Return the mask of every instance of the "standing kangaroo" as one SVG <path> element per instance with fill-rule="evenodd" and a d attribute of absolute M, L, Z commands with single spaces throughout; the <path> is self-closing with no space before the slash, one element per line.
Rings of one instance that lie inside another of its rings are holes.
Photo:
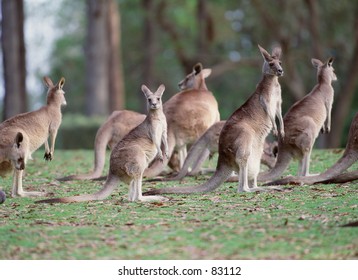
<path fill-rule="evenodd" d="M 192 88 L 176 94 L 167 101 L 164 105 L 164 112 L 166 116 L 168 124 L 168 134 L 169 158 L 172 156 L 174 149 L 178 151 L 179 155 L 180 167 L 182 166 L 186 156 L 186 145 L 194 143 L 211 125 L 220 120 L 220 116 L 218 108 L 218 104 L 212 92 L 208 91 L 205 81 L 205 78 L 210 75 L 211 69 L 203 69 L 200 63 L 194 66 L 192 73 L 187 76 L 184 80 L 178 84 L 181 89 L 185 83 L 187 88 L 188 81 L 194 82 Z M 157 175 L 167 166 L 168 159 L 164 159 L 163 163 L 159 161 L 154 161 L 149 168 L 145 171 L 144 176 L 149 178 Z"/>
<path fill-rule="evenodd" d="M 219 121 L 214 124 L 192 145 L 184 162 L 183 166 L 175 177 L 168 178 L 164 178 L 149 180 L 147 181 L 169 181 L 182 180 L 185 176 L 190 175 L 195 175 L 201 172 L 214 171 L 216 170 L 201 170 L 201 167 L 205 160 L 206 160 L 214 154 L 218 152 L 218 148 L 219 138 L 221 131 L 224 126 L 226 121 Z M 277 146 L 277 142 L 270 143 L 265 141 L 264 145 L 264 149 L 263 153 L 261 157 L 261 163 L 266 165 L 271 168 L 275 165 L 276 159 L 276 155 L 274 151 Z M 237 181 L 237 178 L 234 180 Z"/>
<path fill-rule="evenodd" d="M 112 150 L 117 143 L 130 131 L 141 123 L 145 119 L 146 115 L 127 110 L 122 110 L 118 111 L 114 111 L 102 125 L 101 125 L 96 134 L 94 146 L 94 169 L 90 172 L 86 174 L 72 175 L 57 179 L 60 181 L 78 180 L 95 179 L 100 178 L 105 164 L 106 151 L 107 145 Z M 178 84 L 181 91 L 192 89 L 196 89 L 199 87 L 198 80 L 194 72 L 192 72 Z M 205 70 L 204 79 L 211 73 L 207 70 Z M 172 158 L 169 163 L 173 162 Z M 170 167 L 174 167 L 173 163 Z"/>
<path fill-rule="evenodd" d="M 259 175 L 259 181 L 270 181 L 275 179 L 281 175 L 287 168 L 292 158 L 296 157 L 300 159 L 298 174 L 300 176 L 309 176 L 309 165 L 311 152 L 316 138 L 318 137 L 320 131 L 323 133 L 329 133 L 331 125 L 331 112 L 334 94 L 334 90 L 331 83 L 337 79 L 332 66 L 333 59 L 331 57 L 327 62 L 323 63 L 317 59 L 312 59 L 313 66 L 317 68 L 317 77 L 318 83 L 314 87 L 311 92 L 293 105 L 284 116 L 285 133 L 285 137 L 279 140 L 277 161 L 275 167 L 267 172 Z"/>
<path fill-rule="evenodd" d="M 157 196 L 152 196 L 142 197 L 142 180 L 143 172 L 151 161 L 157 157 L 159 160 L 163 160 L 164 158 L 161 148 L 161 142 L 164 146 L 165 157 L 168 157 L 167 130 L 167 125 L 165 116 L 162 109 L 162 102 L 161 98 L 165 89 L 164 85 L 159 86 L 156 92 L 152 93 L 145 85 L 142 85 L 142 90 L 147 99 L 148 114 L 144 121 L 125 136 L 121 141 L 117 143 L 111 153 L 109 172 L 106 182 L 102 189 L 96 193 L 92 194 L 62 198 L 49 199 L 38 201 L 40 203 L 59 203 L 78 202 L 96 200 L 102 200 L 108 197 L 119 183 L 121 181 L 129 185 L 129 201 L 155 201 L 166 200 L 166 198 Z"/>
<path fill-rule="evenodd" d="M 279 185 L 296 184 L 304 184 L 327 183 L 336 183 L 349 181 L 358 179 L 358 172 L 356 171 L 342 173 L 358 160 L 358 112 L 353 119 L 350 128 L 347 142 L 344 153 L 338 161 L 324 172 L 320 174 L 315 176 L 303 177 L 295 177 L 291 176 L 278 180 L 268 183 L 271 184 Z"/>
<path fill-rule="evenodd" d="M 272 128 L 277 135 L 277 127 L 275 121 L 275 116 L 278 117 L 280 125 L 280 135 L 284 135 L 283 123 L 281 113 L 281 88 L 277 78 L 283 75 L 283 71 L 280 60 L 281 52 L 281 48 L 274 48 L 271 56 L 262 46 L 258 46 L 261 53 L 264 59 L 263 69 L 262 67 L 263 76 L 255 91 L 245 103 L 232 114 L 225 124 L 221 132 L 219 139 L 219 155 L 216 170 L 213 176 L 204 184 L 198 186 L 165 188 L 148 191 L 144 194 L 175 193 L 188 193 L 209 192 L 219 187 L 231 174 L 233 170 L 239 173 L 239 179 L 238 192 L 251 192 L 265 189 L 257 187 L 257 177 L 260 167 L 260 160 L 263 150 L 265 140 Z"/>
<path fill-rule="evenodd" d="M 45 143 L 45 153 L 44 157 L 47 161 L 53 159 L 54 149 L 57 132 L 62 120 L 61 106 L 66 104 L 63 88 L 66 79 L 62 78 L 55 86 L 49 77 L 44 77 L 44 84 L 48 87 L 47 100 L 47 104 L 38 110 L 17 115 L 7 120 L 0 124 L 0 175 L 2 176 L 14 169 L 12 192 L 12 197 L 18 196 L 23 197 L 40 196 L 44 194 L 40 192 L 27 192 L 23 191 L 22 182 L 22 174 L 28 159 L 31 159 L 31 154 Z M 52 139 L 48 145 L 48 138 Z"/>

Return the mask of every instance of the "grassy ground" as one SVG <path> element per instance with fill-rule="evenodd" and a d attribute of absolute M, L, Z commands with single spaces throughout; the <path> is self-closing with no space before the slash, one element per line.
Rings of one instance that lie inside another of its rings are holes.
<path fill-rule="evenodd" d="M 274 192 L 251 194 L 237 194 L 237 183 L 226 183 L 214 192 L 201 195 L 168 195 L 172 200 L 162 203 L 127 203 L 127 186 L 121 185 L 115 193 L 105 201 L 54 205 L 32 203 L 37 199 L 27 198 L 10 198 L 11 176 L 1 181 L 1 186 L 8 196 L 6 202 L 0 206 L 0 259 L 358 259 L 358 227 L 340 227 L 341 225 L 358 220 L 358 191 L 357 184 L 330 185 L 320 185 L 289 188 L 282 192 Z M 24 186 L 26 190 L 47 191 L 49 195 L 64 196 L 93 192 L 101 187 L 102 182 L 71 182 L 59 183 L 55 178 L 70 174 L 84 172 L 92 168 L 93 152 L 84 150 L 56 151 L 54 161 L 47 163 L 42 160 L 43 151 L 34 153 L 34 160 L 28 164 Z M 313 173 L 325 170 L 341 155 L 341 151 L 314 151 L 312 158 L 312 169 Z M 187 178 L 182 184 L 197 184 L 205 181 L 208 177 L 202 176 L 195 178 Z M 180 183 L 147 183 L 143 187 L 160 187 L 166 185 L 176 185 Z M 292 163 L 288 173 L 295 173 L 296 163 Z"/>

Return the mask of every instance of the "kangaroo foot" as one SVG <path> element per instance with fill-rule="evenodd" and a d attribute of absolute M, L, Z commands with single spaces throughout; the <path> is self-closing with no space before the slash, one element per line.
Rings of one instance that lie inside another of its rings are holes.
<path fill-rule="evenodd" d="M 12 194 L 12 196 L 13 198 L 18 197 L 37 197 L 46 196 L 47 193 L 45 192 L 19 192 L 15 194 Z"/>
<path fill-rule="evenodd" d="M 161 196 L 143 196 L 139 198 L 139 201 L 146 202 L 164 201 L 169 201 L 169 199 L 165 197 Z"/>
<path fill-rule="evenodd" d="M 283 188 L 276 186 L 271 186 L 267 187 L 263 187 L 265 188 L 259 187 L 245 188 L 241 190 L 238 190 L 239 194 L 241 192 L 261 192 L 278 191 L 282 191 Z"/>

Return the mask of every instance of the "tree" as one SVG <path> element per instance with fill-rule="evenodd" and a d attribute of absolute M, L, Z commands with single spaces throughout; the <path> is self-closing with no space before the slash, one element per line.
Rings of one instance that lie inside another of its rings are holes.
<path fill-rule="evenodd" d="M 17 114 L 27 111 L 26 82 L 25 48 L 24 39 L 24 32 L 23 28 L 24 18 L 23 0 L 2 0 L 1 4 L 2 16 L 2 34 L 1 39 L 3 54 L 5 92 L 3 118 L 6 119 Z"/>
<path fill-rule="evenodd" d="M 109 2 L 108 21 L 108 25 L 109 43 L 108 42 L 109 54 L 108 60 L 109 74 L 108 84 L 109 90 L 109 111 L 111 112 L 115 110 L 123 109 L 125 106 L 125 91 L 122 66 L 121 47 L 120 11 L 116 2 L 112 0 Z"/>
<path fill-rule="evenodd" d="M 353 51 L 346 72 L 345 78 L 343 78 L 343 86 L 339 93 L 339 98 L 336 99 L 336 103 L 334 106 L 332 120 L 332 129 L 330 135 L 327 140 L 326 147 L 336 147 L 340 146 L 342 137 L 336 137 L 343 134 L 344 128 L 344 123 L 349 115 L 351 105 L 353 101 L 354 92 L 357 90 L 358 76 L 358 18 L 355 16 L 353 31 Z M 358 10 L 358 4 L 356 2 L 355 4 L 354 12 L 357 16 Z"/>
<path fill-rule="evenodd" d="M 155 13 L 153 0 L 142 0 L 142 7 L 144 11 L 143 28 L 143 45 L 146 46 L 144 50 L 143 56 L 143 65 L 142 80 L 144 84 L 150 88 L 154 87 L 153 83 L 154 81 L 154 58 L 156 50 L 155 39 L 155 27 L 154 23 L 155 23 L 154 15 Z M 145 103 L 141 102 L 142 106 L 140 111 L 145 112 L 147 108 Z M 142 91 L 138 90 L 139 95 L 142 96 Z"/>
<path fill-rule="evenodd" d="M 183 34 L 188 36 L 183 38 L 180 29 L 174 21 L 167 14 L 169 4 L 167 1 L 161 0 L 157 8 L 157 19 L 160 26 L 168 35 L 172 41 L 172 44 L 177 57 L 185 73 L 190 73 L 194 65 L 198 62 L 206 60 L 209 52 L 209 44 L 213 42 L 214 32 L 213 21 L 211 16 L 207 9 L 207 2 L 203 0 L 197 0 L 196 5 L 196 12 L 193 18 L 197 25 L 195 37 L 198 38 L 191 43 L 197 51 L 193 52 L 190 52 L 190 48 L 186 46 L 190 41 L 189 34 Z"/>
<path fill-rule="evenodd" d="M 119 53 L 119 38 L 120 34 L 119 23 L 119 14 L 117 6 L 114 0 L 87 0 L 87 36 L 85 44 L 86 70 L 86 79 L 85 83 L 86 99 L 86 114 L 90 116 L 93 115 L 107 115 L 110 111 L 123 108 L 124 98 L 124 90 L 123 79 L 121 71 L 121 61 Z"/>

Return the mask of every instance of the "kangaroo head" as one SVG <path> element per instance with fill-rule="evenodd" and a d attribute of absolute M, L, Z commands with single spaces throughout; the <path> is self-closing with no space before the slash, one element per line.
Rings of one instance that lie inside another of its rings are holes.
<path fill-rule="evenodd" d="M 165 87 L 162 83 L 162 85 L 160 85 L 155 93 L 153 93 L 144 85 L 143 84 L 141 88 L 144 94 L 147 99 L 147 105 L 148 111 L 151 110 L 157 110 L 161 108 L 162 108 L 162 96 L 165 89 Z"/>
<path fill-rule="evenodd" d="M 319 81 L 320 81 L 324 80 L 329 82 L 338 80 L 334 70 L 333 66 L 333 58 L 329 58 L 325 63 L 322 62 L 318 59 L 312 58 L 311 60 L 312 64 L 316 69 L 317 67 L 317 76 Z"/>
<path fill-rule="evenodd" d="M 18 131 L 15 138 L 9 154 L 9 158 L 11 161 L 14 167 L 18 170 L 23 170 L 25 167 L 26 149 L 27 151 L 26 146 L 24 142 L 24 138 L 22 133 Z"/>
<path fill-rule="evenodd" d="M 57 104 L 61 106 L 63 105 L 67 105 L 67 103 L 64 95 L 65 93 L 63 90 L 64 82 L 65 84 L 65 79 L 62 77 L 59 82 L 55 85 L 53 84 L 52 80 L 48 77 L 44 77 L 43 80 L 45 85 L 48 89 L 47 98 L 47 104 L 53 104 L 53 103 Z"/>
<path fill-rule="evenodd" d="M 178 83 L 180 90 L 197 89 L 199 88 L 202 83 L 211 73 L 211 69 L 207 68 L 208 69 L 203 69 L 201 63 L 197 63 L 193 68 L 193 71 L 189 74 L 183 80 Z"/>
<path fill-rule="evenodd" d="M 283 72 L 284 73 L 280 59 L 282 53 L 281 48 L 277 47 L 274 48 L 271 55 L 263 48 L 259 45 L 258 46 L 260 51 L 263 57 L 264 61 L 262 72 L 265 74 L 279 76 L 283 76 Z"/>

